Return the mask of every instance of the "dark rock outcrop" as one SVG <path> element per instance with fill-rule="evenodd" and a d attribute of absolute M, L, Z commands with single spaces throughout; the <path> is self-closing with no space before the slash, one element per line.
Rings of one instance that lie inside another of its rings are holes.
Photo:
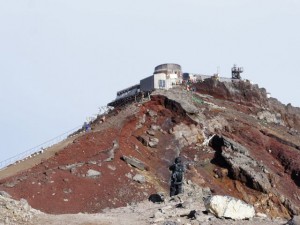
<path fill-rule="evenodd" d="M 120 158 L 122 159 L 127 163 L 130 165 L 139 169 L 142 170 L 142 171 L 147 169 L 147 166 L 141 161 L 133 157 L 124 156 L 124 155 Z"/>
<path fill-rule="evenodd" d="M 249 82 L 245 81 L 240 81 L 242 80 L 231 82 L 222 82 L 212 78 L 208 78 L 201 82 L 194 84 L 195 88 L 200 91 L 204 94 L 208 94 L 217 98 L 228 100 L 239 103 L 242 103 L 246 105 L 267 105 L 267 91 L 263 88 L 259 88 L 258 85 L 253 85 Z"/>
<path fill-rule="evenodd" d="M 219 149 L 218 155 L 224 159 L 228 166 L 229 171 L 229 175 L 233 178 L 240 181 L 257 190 L 265 193 L 269 192 L 272 186 L 269 180 L 269 175 L 270 174 L 266 173 L 267 169 L 249 155 L 249 150 L 243 146 L 236 142 L 228 138 L 219 136 L 216 135 L 211 141 L 212 148 Z"/>

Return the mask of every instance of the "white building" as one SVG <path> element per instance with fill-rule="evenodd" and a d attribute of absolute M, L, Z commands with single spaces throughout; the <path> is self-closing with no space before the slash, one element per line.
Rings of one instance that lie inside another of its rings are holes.
<path fill-rule="evenodd" d="M 141 91 L 146 92 L 151 91 L 157 89 L 165 89 L 167 90 L 171 88 L 175 85 L 182 82 L 182 75 L 181 66 L 177 64 L 163 64 L 156 67 L 155 66 L 154 74 L 140 81 L 140 87 Z"/>

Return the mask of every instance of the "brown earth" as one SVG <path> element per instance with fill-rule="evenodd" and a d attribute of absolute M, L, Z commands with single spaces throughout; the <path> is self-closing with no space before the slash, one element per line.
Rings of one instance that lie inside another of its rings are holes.
<path fill-rule="evenodd" d="M 92 131 L 68 140 L 66 145 L 61 145 L 61 149 L 56 151 L 54 155 L 46 157 L 40 156 L 31 168 L 24 167 L 26 162 L 11 166 L 0 172 L 0 190 L 6 191 L 16 199 L 25 198 L 32 207 L 51 214 L 80 213 L 78 212 L 96 213 L 108 208 L 115 208 L 147 199 L 150 194 L 161 192 L 168 193 L 170 175 L 168 168 L 179 152 L 187 166 L 186 180 L 191 179 L 195 184 L 210 188 L 214 194 L 230 195 L 242 199 L 255 206 L 257 212 L 262 212 L 272 217 L 281 217 L 288 218 L 299 211 L 300 199 L 300 135 L 297 130 L 300 123 L 298 119 L 299 115 L 297 109 L 275 106 L 272 100 L 267 99 L 265 90 L 246 82 L 239 82 L 231 84 L 224 84 L 218 81 L 210 79 L 194 85 L 196 92 L 187 92 L 180 87 L 169 92 L 180 93 L 181 99 L 171 99 L 160 92 L 153 92 L 151 100 L 143 103 L 133 103 L 110 112 L 106 117 L 106 121 L 102 123 L 97 119 L 92 126 Z M 218 150 L 204 143 L 214 133 L 231 139 L 247 148 L 252 158 L 264 166 L 263 171 L 268 174 L 272 187 L 267 194 L 254 188 L 253 184 L 234 179 L 230 173 L 230 169 L 219 154 Z M 188 127 L 194 125 L 201 134 L 196 141 L 191 141 L 189 137 L 176 138 L 173 129 L 180 124 L 184 124 Z M 268 111 L 273 114 L 280 113 L 283 125 L 270 123 L 263 119 L 258 119 L 257 114 L 262 111 Z M 146 165 L 146 170 L 142 171 L 129 165 L 122 160 L 122 156 L 131 156 L 138 159 Z M 156 137 L 159 141 L 155 147 L 146 146 L 140 141 L 139 136 Z M 198 113 L 188 112 L 183 106 L 183 102 L 198 108 Z M 136 182 L 131 178 L 137 174 L 142 174 L 146 179 L 146 183 Z M 93 178 L 87 176 L 90 169 L 100 172 L 102 174 Z M 112 146 L 115 141 L 119 146 L 112 155 Z M 160 127 L 153 129 L 153 124 Z M 151 129 L 151 135 L 147 133 Z"/>

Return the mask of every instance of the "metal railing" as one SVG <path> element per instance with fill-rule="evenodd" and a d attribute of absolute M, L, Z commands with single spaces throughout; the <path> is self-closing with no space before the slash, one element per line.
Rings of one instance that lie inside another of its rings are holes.
<path fill-rule="evenodd" d="M 43 153 L 43 151 L 44 151 L 56 144 L 66 139 L 69 135 L 73 133 L 82 127 L 82 125 L 80 125 L 68 131 L 38 145 L 25 151 L 7 159 L 0 162 L 0 170 L 1 170 L 12 164 L 16 164 L 27 159 L 32 157 Z"/>
<path fill-rule="evenodd" d="M 24 161 L 37 155 L 41 154 L 49 148 L 58 143 L 70 137 L 76 136 L 78 134 L 77 131 L 78 131 L 84 126 L 80 125 L 68 131 L 38 145 L 25 151 L 7 159 L 0 162 L 0 170 L 4 169 L 10 165 L 16 164 L 20 162 Z M 114 107 L 106 106 L 103 106 L 99 107 L 99 112 L 93 116 L 87 118 L 87 123 L 92 123 L 96 120 L 98 116 L 103 116 L 109 113 L 113 108 Z M 79 133 L 81 133 L 85 132 L 83 129 L 83 131 Z"/>

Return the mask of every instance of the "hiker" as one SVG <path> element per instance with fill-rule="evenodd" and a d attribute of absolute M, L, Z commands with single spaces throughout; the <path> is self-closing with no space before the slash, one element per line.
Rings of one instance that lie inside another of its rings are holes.
<path fill-rule="evenodd" d="M 84 122 L 83 129 L 85 132 L 89 132 L 91 129 L 90 123 Z"/>
<path fill-rule="evenodd" d="M 185 170 L 184 166 L 181 161 L 181 159 L 182 158 L 179 157 L 175 158 L 175 163 L 169 167 L 169 171 L 170 169 L 172 172 L 171 178 L 170 195 L 171 197 L 178 194 L 183 193 L 183 178 Z"/>

